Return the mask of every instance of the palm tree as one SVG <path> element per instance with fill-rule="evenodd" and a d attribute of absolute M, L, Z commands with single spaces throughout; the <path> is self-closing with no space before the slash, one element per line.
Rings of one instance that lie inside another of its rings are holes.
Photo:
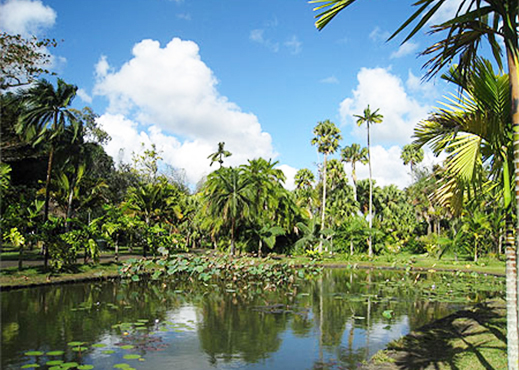
<path fill-rule="evenodd" d="M 218 162 L 220 164 L 220 168 L 222 167 L 223 163 L 223 158 L 226 158 L 232 155 L 232 153 L 224 149 L 225 143 L 226 142 L 219 142 L 218 145 L 218 150 L 207 157 L 209 158 L 207 159 L 211 159 L 210 167 L 214 162 Z"/>
<path fill-rule="evenodd" d="M 323 169 L 323 176 L 322 174 L 323 184 L 322 209 L 321 218 L 321 228 L 324 229 L 325 223 L 326 199 L 326 191 L 327 177 L 326 173 L 327 167 L 327 156 L 334 153 L 337 149 L 339 145 L 339 142 L 342 138 L 340 131 L 334 123 L 329 120 L 318 122 L 313 131 L 314 137 L 311 142 L 312 145 L 317 145 L 318 152 L 324 154 Z M 319 245 L 319 253 L 322 253 L 322 242 Z"/>
<path fill-rule="evenodd" d="M 383 116 L 377 112 L 380 110 L 378 109 L 373 112 L 372 113 L 368 104 L 364 111 L 364 115 L 354 115 L 357 119 L 357 125 L 360 126 L 365 123 L 367 127 L 367 142 L 368 156 L 369 178 L 370 191 L 369 198 L 369 227 L 371 230 L 372 226 L 373 189 L 372 178 L 371 156 L 370 137 L 370 124 L 378 123 L 382 123 Z M 372 244 L 372 239 L 371 234 L 368 239 L 368 255 L 371 257 L 373 253 Z"/>
<path fill-rule="evenodd" d="M 427 76 L 431 77 L 458 58 L 458 68 L 462 75 L 467 75 L 477 58 L 481 41 L 487 40 L 494 57 L 500 67 L 503 65 L 501 57 L 502 45 L 505 47 L 509 78 L 510 96 L 510 116 L 514 131 L 513 137 L 514 161 L 519 163 L 519 92 L 519 35 L 517 31 L 519 15 L 519 3 L 515 0 L 460 0 L 458 9 L 454 17 L 439 25 L 433 26 L 431 33 L 436 34 L 444 33 L 445 37 L 426 49 L 423 54 L 431 58 L 426 62 Z M 517 327 L 519 288 L 517 268 L 517 260 L 519 256 L 519 233 L 516 233 L 515 250 L 515 258 L 511 257 L 514 252 L 513 247 L 507 254 L 507 293 L 508 311 L 515 310 L 514 317 L 508 316 L 508 368 L 514 370 L 519 369 L 519 336 Z M 404 40 L 406 42 L 422 29 L 435 14 L 447 3 L 443 0 L 424 0 L 414 3 L 419 7 L 397 30 L 390 38 L 394 37 L 416 21 L 417 23 Z M 325 10 L 317 15 L 316 27 L 321 30 L 340 12 L 357 0 L 313 0 L 312 3 L 321 3 L 315 10 Z M 514 181 L 515 187 L 519 189 L 519 171 L 515 171 Z M 515 212 L 519 215 L 519 192 L 516 192 L 516 208 Z M 519 229 L 519 218 L 516 216 L 516 229 Z"/>
<path fill-rule="evenodd" d="M 63 132 L 67 123 L 75 118 L 69 107 L 76 94 L 77 88 L 76 86 L 65 83 L 62 79 L 58 79 L 56 89 L 49 81 L 43 80 L 38 81 L 34 86 L 29 89 L 22 92 L 18 97 L 23 105 L 23 112 L 20 116 L 16 127 L 17 133 L 22 135 L 25 139 L 36 145 L 45 140 L 50 144 L 45 185 L 44 217 L 44 221 L 48 221 L 50 194 L 50 187 L 54 157 L 58 139 Z M 44 247 L 44 266 L 47 267 L 49 255 L 47 244 Z"/>
<path fill-rule="evenodd" d="M 362 164 L 368 164 L 368 149 L 364 147 L 361 148 L 360 144 L 354 142 L 353 144 L 342 149 L 341 154 L 341 160 L 347 163 L 351 163 L 352 169 L 352 175 L 354 195 L 354 199 L 357 200 L 356 190 L 357 184 L 356 167 L 356 163 L 359 162 Z"/>
<path fill-rule="evenodd" d="M 300 209 L 304 209 L 306 211 L 308 218 L 313 218 L 313 212 L 312 210 L 315 202 L 314 201 L 315 195 L 313 185 L 315 178 L 314 174 L 308 168 L 304 168 L 297 171 L 294 179 L 295 185 L 295 191 L 296 201 Z"/>
<path fill-rule="evenodd" d="M 231 235 L 231 245 L 230 254 L 235 255 L 235 243 L 238 224 L 246 218 L 250 213 L 250 201 L 251 197 L 248 178 L 244 176 L 242 168 L 227 168 L 223 167 L 218 170 L 213 172 L 209 175 L 205 184 L 204 195 L 206 199 L 205 209 L 215 218 L 220 218 L 224 225 L 230 229 Z"/>
<path fill-rule="evenodd" d="M 455 84 L 461 93 L 452 97 L 444 106 L 415 128 L 415 143 L 419 145 L 428 144 L 436 155 L 442 152 L 447 152 L 448 156 L 445 162 L 444 179 L 443 183 L 434 195 L 434 199 L 441 205 L 449 208 L 453 214 L 460 214 L 466 198 L 473 198 L 475 194 L 480 194 L 493 188 L 498 190 L 496 196 L 506 211 L 507 228 L 512 228 L 512 168 L 513 148 L 512 144 L 513 128 L 510 117 L 510 89 L 507 75 L 495 75 L 490 61 L 478 60 L 471 75 L 463 76 L 455 69 L 451 69 L 443 78 Z M 507 278 L 507 293 L 508 337 L 510 345 L 514 347 L 514 337 L 517 332 L 517 316 L 514 317 L 515 308 L 513 304 L 516 279 L 509 274 Z M 513 245 L 507 230 L 507 273 L 511 269 L 514 253 Z M 484 163 L 490 175 L 490 182 L 485 172 Z M 513 362 L 514 354 L 509 352 Z"/>
<path fill-rule="evenodd" d="M 407 144 L 402 148 L 401 157 L 404 165 L 410 165 L 411 174 L 415 173 L 414 172 L 414 166 L 422 161 L 424 157 L 424 153 L 422 148 L 418 146 L 411 144 Z"/>

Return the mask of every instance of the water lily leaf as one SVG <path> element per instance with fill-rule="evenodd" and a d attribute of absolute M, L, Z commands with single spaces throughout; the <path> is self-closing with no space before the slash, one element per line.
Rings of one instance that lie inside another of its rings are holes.
<path fill-rule="evenodd" d="M 75 368 L 76 367 L 80 365 L 76 362 L 69 362 L 67 363 L 62 364 L 59 366 L 63 369 Z"/>
<path fill-rule="evenodd" d="M 92 347 L 95 348 L 102 348 L 106 346 L 106 344 L 102 343 L 95 343 L 97 344 L 93 344 Z"/>
<path fill-rule="evenodd" d="M 59 365 L 63 363 L 65 361 L 61 360 L 50 360 L 52 361 L 48 361 L 47 360 L 46 365 L 50 366 Z"/>
<path fill-rule="evenodd" d="M 85 343 L 84 342 L 74 341 L 72 342 L 67 343 L 68 346 L 74 346 L 72 347 L 81 346 Z"/>
<path fill-rule="evenodd" d="M 79 370 L 90 370 L 94 368 L 94 366 L 92 365 L 81 365 L 76 368 Z"/>
<path fill-rule="evenodd" d="M 64 354 L 64 351 L 60 350 L 55 350 L 57 351 L 51 351 L 46 353 L 47 356 L 59 356 Z"/>
<path fill-rule="evenodd" d="M 130 365 L 126 363 L 118 363 L 120 364 L 116 364 L 112 367 L 122 369 L 126 369 L 130 368 Z"/>
<path fill-rule="evenodd" d="M 27 364 L 22 366 L 21 368 L 24 369 L 32 368 L 36 368 L 40 367 L 40 365 L 36 363 L 30 363 L 32 364 Z"/>
<path fill-rule="evenodd" d="M 132 345 L 124 345 L 119 347 L 122 349 L 129 350 L 129 349 L 133 349 L 135 347 Z"/>
<path fill-rule="evenodd" d="M 124 359 L 137 359 L 141 358 L 141 355 L 135 354 L 128 354 L 123 356 Z"/>
<path fill-rule="evenodd" d="M 103 350 L 102 353 L 105 354 L 111 354 L 115 353 L 115 350 Z"/>
<path fill-rule="evenodd" d="M 31 356 L 40 356 L 44 354 L 44 352 L 40 351 L 29 351 L 24 353 L 26 354 L 24 355 Z"/>
<path fill-rule="evenodd" d="M 78 347 L 76 347 L 72 348 L 72 351 L 78 352 L 82 352 L 88 350 L 88 347 L 80 346 Z"/>
<path fill-rule="evenodd" d="M 384 318 L 389 319 L 393 318 L 394 312 L 393 310 L 384 310 L 382 314 Z"/>

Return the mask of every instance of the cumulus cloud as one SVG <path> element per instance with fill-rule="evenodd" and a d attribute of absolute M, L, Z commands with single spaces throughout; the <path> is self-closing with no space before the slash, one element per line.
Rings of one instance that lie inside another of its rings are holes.
<path fill-rule="evenodd" d="M 82 101 L 88 104 L 92 103 L 92 98 L 84 89 L 80 88 L 77 91 L 77 95 L 79 96 Z"/>
<path fill-rule="evenodd" d="M 57 16 L 55 11 L 51 7 L 43 5 L 41 1 L 37 0 L 8 0 L 0 4 L 0 29 L 9 33 L 16 34 L 20 34 L 24 36 L 38 35 L 43 30 L 54 25 Z"/>
<path fill-rule="evenodd" d="M 415 53 L 419 46 L 419 45 L 420 44 L 409 41 L 399 46 L 398 50 L 397 50 L 390 55 L 391 60 L 392 59 L 399 58 L 410 55 L 414 53 Z"/>
<path fill-rule="evenodd" d="M 397 76 L 391 73 L 389 69 L 379 68 L 362 68 L 357 76 L 358 85 L 352 92 L 352 97 L 345 98 L 340 104 L 340 114 L 342 122 L 351 130 L 350 135 L 359 142 L 365 142 L 366 132 L 366 127 L 357 127 L 353 115 L 362 115 L 365 108 L 369 105 L 372 111 L 379 109 L 379 113 L 383 115 L 383 123 L 371 125 L 372 143 L 377 144 L 391 144 L 404 145 L 410 142 L 414 126 L 421 120 L 427 117 L 428 113 L 431 109 L 428 105 L 422 104 L 407 93 L 403 81 Z"/>
<path fill-rule="evenodd" d="M 244 112 L 226 97 L 219 94 L 217 87 L 217 80 L 210 68 L 200 59 L 198 44 L 175 38 L 164 47 L 154 40 L 144 40 L 133 46 L 133 58 L 118 69 L 110 66 L 106 57 L 102 56 L 96 66 L 97 81 L 94 88 L 94 94 L 108 98 L 109 104 L 106 113 L 98 119 L 105 130 L 113 137 L 106 150 L 116 158 L 120 148 L 130 148 L 127 157 L 132 150 L 140 146 L 140 142 L 156 144 L 163 152 L 162 156 L 166 162 L 176 168 L 184 168 L 189 182 L 195 183 L 210 170 L 208 156 L 217 149 L 217 142 L 225 141 L 225 146 L 233 155 L 226 160 L 227 164 L 234 165 L 245 163 L 247 159 L 260 157 L 275 158 L 277 154 L 273 151 L 271 136 L 263 130 L 255 114 Z"/>
<path fill-rule="evenodd" d="M 285 164 L 281 165 L 280 164 L 277 168 L 282 170 L 286 178 L 286 180 L 284 184 L 284 187 L 289 190 L 294 190 L 295 188 L 295 176 L 298 170 L 298 169 L 295 168 Z"/>

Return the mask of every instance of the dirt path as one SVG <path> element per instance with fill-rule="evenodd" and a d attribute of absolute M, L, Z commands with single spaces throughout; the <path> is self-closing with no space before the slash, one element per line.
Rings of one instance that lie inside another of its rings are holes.
<path fill-rule="evenodd" d="M 16 260 L 0 260 L 0 269 L 4 269 L 8 268 L 17 267 L 19 262 Z M 43 266 L 44 260 L 23 260 L 23 267 Z M 99 263 L 106 263 L 115 262 L 115 255 L 101 255 Z M 141 255 L 119 255 L 119 262 L 127 260 L 131 258 L 141 258 Z M 83 257 L 78 257 L 76 263 L 79 264 L 83 264 Z"/>

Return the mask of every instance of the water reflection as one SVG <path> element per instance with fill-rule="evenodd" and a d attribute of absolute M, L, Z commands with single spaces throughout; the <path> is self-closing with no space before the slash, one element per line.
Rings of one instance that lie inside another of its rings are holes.
<path fill-rule="evenodd" d="M 439 294 L 437 289 L 453 279 L 434 276 L 422 276 L 383 272 L 335 270 L 325 270 L 320 277 L 283 291 L 264 291 L 257 286 L 237 287 L 214 285 L 175 284 L 168 282 L 150 282 L 128 283 L 112 282 L 36 288 L 2 293 L 1 309 L 2 337 L 2 369 L 13 369 L 32 362 L 48 369 L 47 361 L 76 362 L 80 364 L 91 364 L 101 370 L 124 362 L 137 369 L 161 369 L 173 367 L 187 369 L 227 369 L 234 368 L 261 369 L 353 369 L 391 341 L 436 318 L 443 317 L 460 307 L 461 303 L 500 293 L 503 283 L 500 279 L 479 277 L 478 284 L 470 281 L 461 286 L 461 300 L 450 288 Z M 79 351 L 68 343 L 74 341 L 85 342 L 87 349 Z M 27 351 L 42 351 L 44 355 L 28 355 Z M 62 355 L 49 355 L 48 351 L 64 351 Z"/>

